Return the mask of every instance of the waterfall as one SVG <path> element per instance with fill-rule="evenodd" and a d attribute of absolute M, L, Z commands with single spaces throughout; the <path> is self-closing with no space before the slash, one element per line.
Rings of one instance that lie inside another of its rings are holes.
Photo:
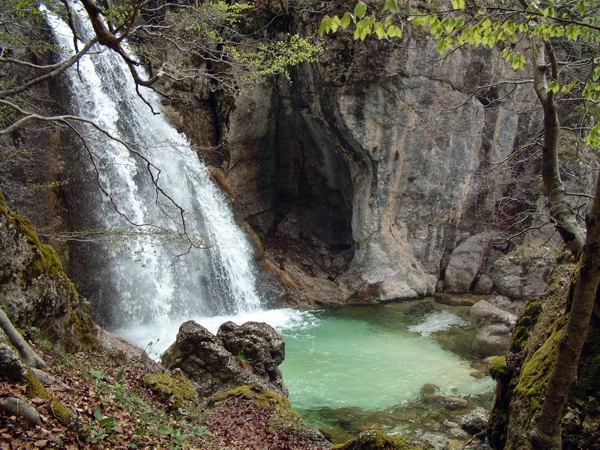
<path fill-rule="evenodd" d="M 77 65 L 67 70 L 72 97 L 71 106 L 78 115 L 94 122 L 124 143 L 128 143 L 127 147 L 99 132 L 91 126 L 84 125 L 85 142 L 84 151 L 94 155 L 95 166 L 90 163 L 87 168 L 91 183 L 99 183 L 109 195 L 99 193 L 94 215 L 99 226 L 113 230 L 127 230 L 132 228 L 130 221 L 136 224 L 137 237 L 104 247 L 97 251 L 98 258 L 105 257 L 109 273 L 100 275 L 119 299 L 111 299 L 110 318 L 103 318 L 114 326 L 132 326 L 197 317 L 240 313 L 260 310 L 261 302 L 257 289 L 253 263 L 254 249 L 235 222 L 229 199 L 212 181 L 208 171 L 186 139 L 171 126 L 162 114 L 156 115 L 138 95 L 128 67 L 119 55 L 97 44 Z M 75 53 L 73 33 L 58 15 L 46 10 L 48 24 L 65 57 Z M 83 6 L 72 3 L 79 35 L 86 41 L 94 35 Z M 191 247 L 181 240 L 182 223 L 180 207 L 184 212 L 186 233 L 183 237 L 202 238 L 205 248 Z M 160 101 L 151 89 L 141 88 L 143 96 L 156 112 L 160 110 Z M 158 182 L 158 188 L 152 181 L 151 173 Z M 121 214 L 112 205 L 111 197 Z"/>

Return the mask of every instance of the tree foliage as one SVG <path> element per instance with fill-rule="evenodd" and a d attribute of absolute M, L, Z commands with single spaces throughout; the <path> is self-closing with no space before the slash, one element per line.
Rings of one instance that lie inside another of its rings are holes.
<path fill-rule="evenodd" d="M 60 76 L 67 70 L 76 70 L 81 59 L 91 52 L 115 51 L 128 66 L 139 96 L 145 101 L 141 87 L 148 87 L 164 95 L 162 80 L 176 87 L 188 83 L 198 83 L 212 90 L 234 95 L 272 75 L 286 74 L 290 66 L 306 61 L 313 61 L 320 48 L 310 38 L 279 33 L 276 40 L 267 23 L 261 20 L 261 11 L 250 3 L 231 3 L 220 0 L 193 2 L 185 0 L 122 0 L 108 8 L 93 0 L 49 0 L 40 4 L 33 0 L 0 0 L 0 104 L 0 137 L 17 142 L 18 131 L 25 126 L 43 127 L 47 125 L 71 130 L 87 150 L 84 126 L 95 128 L 106 139 L 116 141 L 148 167 L 148 174 L 155 186 L 158 196 L 163 197 L 180 211 L 184 237 L 195 246 L 204 247 L 205 243 L 187 233 L 182 209 L 160 187 L 154 173 L 159 171 L 134 144 L 126 142 L 88 119 L 70 114 L 57 114 L 56 105 L 48 94 L 48 82 Z M 52 40 L 46 20 L 49 13 L 61 16 L 69 26 L 74 36 L 75 54 L 67 56 Z M 76 8 L 85 12 L 93 28 L 92 36 L 87 38 L 77 25 Z M 120 207 L 111 198 L 114 208 L 121 216 Z M 110 198 L 110 193 L 99 183 L 101 191 Z M 97 157 L 87 149 L 93 165 Z"/>
<path fill-rule="evenodd" d="M 550 75 L 546 89 L 557 96 L 579 97 L 584 105 L 584 123 L 580 123 L 583 136 L 587 145 L 600 146 L 600 117 L 597 105 L 600 97 L 600 3 L 595 0 L 566 0 L 479 2 L 460 0 L 444 2 L 430 1 L 414 8 L 400 9 L 396 0 L 386 0 L 383 9 L 370 14 L 366 4 L 360 0 L 352 12 L 323 17 L 319 33 L 334 33 L 341 29 L 354 28 L 354 38 L 363 40 L 372 34 L 379 39 L 402 37 L 402 30 L 408 26 L 427 29 L 438 42 L 438 50 L 443 54 L 464 46 L 499 48 L 504 58 L 516 70 L 525 70 L 527 59 L 523 44 L 527 40 L 530 58 L 543 51 L 544 41 L 559 46 L 564 60 L 557 61 L 559 68 L 556 78 Z"/>

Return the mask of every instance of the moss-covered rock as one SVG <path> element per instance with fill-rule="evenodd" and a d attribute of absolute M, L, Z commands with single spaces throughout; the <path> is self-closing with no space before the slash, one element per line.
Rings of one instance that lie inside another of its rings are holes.
<path fill-rule="evenodd" d="M 527 304 L 524 311 L 517 321 L 514 328 L 511 339 L 510 351 L 515 352 L 523 350 L 529 336 L 529 330 L 536 322 L 538 316 L 542 309 L 542 302 L 538 299 Z"/>
<path fill-rule="evenodd" d="M 508 374 L 508 368 L 507 364 L 506 357 L 494 357 L 490 364 L 490 374 L 494 380 L 504 379 Z"/>
<path fill-rule="evenodd" d="M 369 430 L 361 433 L 355 438 L 343 444 L 333 446 L 331 450 L 403 450 L 434 449 L 431 445 L 414 438 L 403 436 L 393 436 L 387 435 L 378 430 Z"/>
<path fill-rule="evenodd" d="M 145 385 L 150 388 L 160 401 L 168 405 L 172 408 L 182 408 L 189 412 L 195 412 L 199 403 L 199 397 L 193 385 L 186 377 L 181 370 L 174 370 L 171 374 L 161 373 L 155 373 L 147 374 L 144 378 Z"/>
<path fill-rule="evenodd" d="M 303 431 L 306 427 L 299 414 L 293 410 L 290 401 L 284 396 L 280 394 L 253 386 L 240 386 L 224 393 L 218 393 L 209 398 L 208 403 L 209 407 L 217 407 L 226 403 L 232 397 L 242 398 L 249 401 L 254 405 L 261 409 L 270 411 L 269 426 L 269 430 L 273 430 L 277 428 L 282 427 L 292 430 Z"/>
<path fill-rule="evenodd" d="M 41 242 L 37 233 L 30 221 L 9 208 L 4 197 L 0 197 L 0 305 L 15 326 L 21 328 L 35 327 L 44 331 L 48 338 L 54 341 L 70 340 L 74 345 L 70 347 L 77 349 L 81 347 L 76 341 L 81 333 L 76 333 L 72 337 L 67 336 L 74 319 L 72 314 L 79 304 L 78 295 L 73 285 L 64 272 L 59 257 L 52 246 Z"/>
<path fill-rule="evenodd" d="M 74 352 L 81 350 L 95 350 L 99 348 L 100 344 L 98 338 L 98 327 L 93 320 L 90 315 L 86 313 L 79 308 L 71 312 L 65 327 L 65 332 L 62 341 L 68 350 Z"/>
<path fill-rule="evenodd" d="M 210 397 L 207 402 L 207 424 L 211 430 L 222 428 L 223 423 L 227 423 L 230 429 L 213 435 L 217 443 L 223 443 L 231 439 L 249 439 L 248 448 L 261 448 L 266 443 L 272 444 L 274 448 L 326 449 L 330 446 L 321 433 L 306 426 L 300 416 L 291 409 L 291 404 L 287 398 L 277 393 L 255 386 L 238 386 L 226 392 L 219 392 Z"/>
<path fill-rule="evenodd" d="M 514 391 L 515 398 L 528 398 L 530 405 L 530 411 L 528 415 L 528 421 L 532 419 L 534 414 L 538 412 L 542 405 L 545 394 L 545 386 L 549 378 L 554 367 L 558 351 L 558 347 L 560 340 L 564 334 L 564 328 L 557 328 L 540 348 L 529 358 L 524 362 L 521 371 L 521 375 L 518 383 Z"/>

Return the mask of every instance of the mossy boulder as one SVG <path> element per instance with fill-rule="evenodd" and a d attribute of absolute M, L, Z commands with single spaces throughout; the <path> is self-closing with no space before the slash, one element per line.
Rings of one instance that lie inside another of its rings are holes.
<path fill-rule="evenodd" d="M 83 319 L 84 313 L 73 314 L 79 306 L 78 295 L 72 283 L 64 273 L 60 259 L 52 246 L 41 241 L 31 222 L 8 207 L 4 197 L 0 197 L 0 305 L 15 326 L 21 328 L 35 327 L 44 331 L 49 340 L 65 342 L 73 350 L 88 347 L 93 338 L 94 332 L 89 325 L 86 333 L 82 331 L 85 327 L 80 326 L 82 320 L 88 324 L 91 320 Z"/>
<path fill-rule="evenodd" d="M 239 386 L 252 385 L 287 396 L 287 389 L 284 384 L 278 366 L 284 359 L 284 345 L 282 337 L 268 324 L 255 322 L 248 322 L 240 326 L 227 322 L 221 326 L 216 336 L 196 322 L 190 320 L 181 325 L 175 342 L 161 355 L 162 363 L 165 367 L 181 369 L 192 383 L 201 397 L 205 399 L 220 391 L 225 392 Z"/>
<path fill-rule="evenodd" d="M 403 450 L 434 449 L 430 444 L 419 439 L 405 436 L 393 436 L 387 435 L 378 430 L 369 430 L 361 433 L 353 439 L 343 444 L 335 445 L 330 450 Z"/>
<path fill-rule="evenodd" d="M 22 328 L 33 326 L 47 331 L 51 338 L 60 338 L 70 314 L 77 306 L 79 302 L 75 288 L 63 271 L 61 263 L 53 247 L 42 242 L 30 222 L 9 208 L 2 196 L 0 204 L 0 304 L 15 326 Z"/>

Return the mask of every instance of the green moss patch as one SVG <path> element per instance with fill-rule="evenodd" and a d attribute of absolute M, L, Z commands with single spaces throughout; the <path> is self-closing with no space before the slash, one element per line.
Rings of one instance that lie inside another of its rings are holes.
<path fill-rule="evenodd" d="M 494 357 L 491 362 L 490 367 L 490 374 L 494 380 L 499 381 L 497 380 L 505 379 L 508 375 L 508 369 L 506 357 Z"/>
<path fill-rule="evenodd" d="M 78 308 L 70 313 L 66 328 L 66 332 L 63 339 L 66 348 L 72 351 L 78 351 L 82 349 L 91 350 L 97 350 L 100 346 L 98 339 L 96 325 L 90 315 Z"/>
<path fill-rule="evenodd" d="M 524 349 L 527 343 L 529 336 L 529 331 L 536 322 L 539 315 L 542 310 L 542 302 L 538 300 L 529 303 L 523 313 L 519 318 L 512 333 L 510 351 L 513 352 L 518 352 Z"/>
<path fill-rule="evenodd" d="M 538 412 L 542 405 L 545 392 L 545 386 L 555 365 L 560 340 L 564 334 L 564 329 L 562 326 L 559 330 L 555 328 L 551 335 L 546 341 L 533 355 L 530 359 L 524 362 L 521 371 L 521 375 L 514 391 L 515 397 L 521 397 L 528 398 L 531 403 L 529 420 Z"/>
<path fill-rule="evenodd" d="M 362 433 L 355 438 L 343 444 L 335 445 L 330 450 L 405 450 L 432 449 L 433 447 L 427 443 L 423 444 L 417 443 L 411 438 L 403 436 L 389 436 L 378 430 L 370 430 Z"/>
<path fill-rule="evenodd" d="M 300 415 L 292 409 L 290 401 L 285 397 L 272 391 L 266 390 L 253 386 L 240 386 L 224 393 L 218 393 L 210 397 L 208 403 L 209 407 L 218 407 L 224 405 L 230 398 L 241 398 L 251 403 L 256 407 L 263 410 L 269 411 L 270 415 L 268 423 L 269 430 L 274 430 L 281 427 L 294 431 L 301 432 L 305 427 Z"/>
<path fill-rule="evenodd" d="M 155 373 L 149 374 L 144 377 L 144 384 L 151 389 L 154 395 L 162 402 L 170 405 L 175 408 L 182 408 L 190 412 L 198 403 L 198 395 L 194 387 L 181 371 L 175 371 L 172 375 Z"/>

